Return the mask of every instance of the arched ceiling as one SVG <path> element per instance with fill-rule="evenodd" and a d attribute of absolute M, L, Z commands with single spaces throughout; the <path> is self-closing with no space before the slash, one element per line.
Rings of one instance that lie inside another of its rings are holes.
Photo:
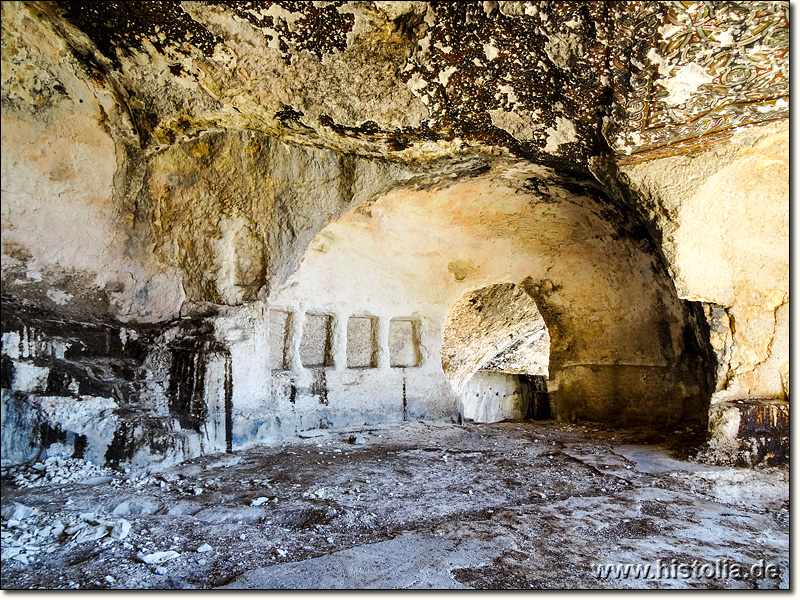
<path fill-rule="evenodd" d="M 280 286 L 296 269 L 315 233 L 352 209 L 368 216 L 378 198 L 392 192 L 446 189 L 493 172 L 499 179 L 520 177 L 520 193 L 537 197 L 525 214 L 537 215 L 557 189 L 596 188 L 597 216 L 581 239 L 590 242 L 610 228 L 628 233 L 660 273 L 673 277 L 680 297 L 730 306 L 736 293 L 737 334 L 752 330 L 741 349 L 749 372 L 772 351 L 769 332 L 788 309 L 788 264 L 781 227 L 788 227 L 784 172 L 788 173 L 788 2 L 72 2 L 2 2 L 3 214 L 3 294 L 35 313 L 154 322 L 171 320 L 189 303 L 243 304 Z M 472 204 L 458 205 L 447 193 L 437 212 L 443 219 L 460 210 L 469 220 L 482 218 Z M 730 212 L 730 199 L 717 186 L 724 180 L 758 209 Z M 456 256 L 445 277 L 464 277 L 468 266 Z M 665 294 L 673 298 L 673 282 L 664 277 Z M 775 134 L 780 143 L 754 142 Z M 767 232 L 743 237 L 730 231 Z M 563 262 L 563 248 L 551 250 Z M 492 195 L 489 206 L 504 205 Z"/>
<path fill-rule="evenodd" d="M 588 166 L 597 155 L 628 163 L 689 150 L 729 137 L 738 127 L 788 118 L 789 2 L 568 2 L 81 2 L 28 2 L 32 15 L 50 18 L 96 85 L 113 92 L 128 113 L 138 141 L 148 153 L 211 130 L 249 129 L 364 155 L 416 160 L 488 147 L 554 166 Z"/>
<path fill-rule="evenodd" d="M 546 325 L 533 299 L 524 291 L 512 283 L 491 285 L 465 294 L 450 308 L 445 326 L 442 349 L 442 367 L 455 389 L 460 393 L 465 383 L 480 369 L 491 366 L 500 371 L 521 372 L 536 375 L 548 375 L 550 339 Z M 518 368 L 507 368 L 504 359 Z"/>

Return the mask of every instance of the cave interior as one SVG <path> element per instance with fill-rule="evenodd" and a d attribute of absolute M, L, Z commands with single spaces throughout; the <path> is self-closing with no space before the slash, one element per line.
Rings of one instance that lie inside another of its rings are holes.
<path fill-rule="evenodd" d="M 2 2 L 2 559 L 4 588 L 466 588 L 788 587 L 789 578 L 789 2 L 544 1 L 540 2 L 84 2 L 51 1 Z M 742 574 L 601 578 L 597 564 L 658 562 L 673 567 L 694 562 L 737 564 Z"/>

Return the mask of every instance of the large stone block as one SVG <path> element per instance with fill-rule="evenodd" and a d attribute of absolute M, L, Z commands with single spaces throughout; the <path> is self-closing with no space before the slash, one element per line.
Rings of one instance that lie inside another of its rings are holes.
<path fill-rule="evenodd" d="M 789 456 L 789 403 L 784 401 L 754 400 L 740 400 L 716 404 L 711 407 L 709 419 L 709 428 L 710 440 L 699 458 L 707 462 L 740 466 L 751 466 L 761 463 L 771 464 L 787 460 Z"/>
<path fill-rule="evenodd" d="M 321 367 L 332 366 L 331 331 L 332 316 L 324 314 L 315 314 L 307 313 L 305 317 L 305 324 L 303 331 L 300 348 L 301 363 L 305 367 Z"/>

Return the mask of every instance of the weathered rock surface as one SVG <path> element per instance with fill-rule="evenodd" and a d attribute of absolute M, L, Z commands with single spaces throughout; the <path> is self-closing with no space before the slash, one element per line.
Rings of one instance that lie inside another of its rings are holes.
<path fill-rule="evenodd" d="M 738 398 L 787 398 L 789 393 L 788 319 L 789 313 L 789 213 L 788 192 L 789 170 L 789 125 L 782 124 L 740 132 L 730 141 L 692 155 L 666 158 L 622 168 L 631 185 L 639 194 L 661 231 L 663 248 L 680 297 L 705 302 L 712 342 L 719 361 L 715 399 L 721 401 Z"/>
<path fill-rule="evenodd" d="M 707 422 L 709 400 L 788 399 L 788 3 L 549 2 L 95 3 L 56 1 L 2 3 L 2 422 L 4 463 L 32 462 L 50 453 L 130 468 L 163 468 L 192 456 L 279 439 L 300 430 L 428 417 L 458 420 L 462 401 L 446 376 L 448 357 L 441 352 L 448 312 L 462 295 L 492 285 L 515 285 L 534 302 L 546 328 L 534 344 L 499 347 L 483 366 L 522 376 L 541 376 L 547 355 L 547 392 L 555 417 L 651 423 Z M 484 415 L 509 414 L 487 405 Z"/>
<path fill-rule="evenodd" d="M 550 340 L 545 322 L 532 298 L 512 284 L 485 287 L 465 295 L 454 304 L 448 314 L 442 348 L 442 367 L 458 392 L 469 378 L 498 354 L 502 353 L 519 340 L 526 341 L 533 337 L 535 346 L 540 349 L 541 356 L 535 356 L 524 372 L 534 375 L 547 375 L 549 360 Z"/>
<path fill-rule="evenodd" d="M 66 588 L 184 588 L 245 587 L 353 588 L 446 587 L 492 589 L 654 589 L 741 589 L 786 588 L 790 586 L 789 466 L 746 468 L 701 465 L 667 449 L 691 447 L 692 435 L 614 430 L 595 423 L 579 426 L 540 422 L 463 425 L 413 421 L 364 430 L 368 443 L 355 446 L 346 441 L 361 429 L 328 430 L 329 436 L 236 452 L 237 464 L 208 468 L 223 461 L 220 456 L 203 456 L 167 470 L 159 477 L 126 477 L 116 484 L 89 487 L 58 485 L 18 489 L 3 477 L 2 566 L 4 587 L 9 589 Z M 98 522 L 121 522 L 115 507 L 132 498 L 150 502 L 150 510 L 123 516 L 132 526 L 125 540 L 110 536 L 80 541 L 74 536 Z M 741 575 L 725 572 L 656 573 L 658 562 L 670 569 L 672 564 L 714 565 L 718 561 L 747 568 Z M 599 565 L 651 565 L 648 577 L 597 572 Z M 41 512 L 16 523 L 4 517 L 14 501 Z M 179 554 L 161 565 L 146 564 L 136 557 L 169 552 Z M 770 575 L 750 571 L 762 561 L 777 569 Z M 273 500 L 251 507 L 253 499 L 266 496 Z M 207 490 L 198 497 L 191 491 L 198 486 Z"/>
<path fill-rule="evenodd" d="M 790 436 L 788 403 L 779 401 L 758 401 L 738 400 L 734 401 L 715 403 L 711 408 L 709 419 L 710 442 L 702 455 L 702 459 L 712 463 L 742 466 L 751 466 L 763 463 L 774 464 L 788 459 Z"/>

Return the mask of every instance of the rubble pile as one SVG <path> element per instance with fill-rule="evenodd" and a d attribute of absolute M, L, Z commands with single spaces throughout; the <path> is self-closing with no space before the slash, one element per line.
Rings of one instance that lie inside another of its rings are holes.
<path fill-rule="evenodd" d="M 125 519 L 108 520 L 100 517 L 95 513 L 60 513 L 53 515 L 46 515 L 41 510 L 27 506 L 15 501 L 2 509 L 2 526 L 0 532 L 3 561 L 14 559 L 25 565 L 35 562 L 43 554 L 51 554 L 65 545 L 94 542 L 106 537 L 110 538 L 103 544 L 107 545 L 126 538 L 131 530 L 131 523 Z"/>
<path fill-rule="evenodd" d="M 29 466 L 18 467 L 13 478 L 14 483 L 19 487 L 32 487 L 53 484 L 80 483 L 91 485 L 111 482 L 117 474 L 112 469 L 96 465 L 91 462 L 81 459 L 55 456 Z"/>

